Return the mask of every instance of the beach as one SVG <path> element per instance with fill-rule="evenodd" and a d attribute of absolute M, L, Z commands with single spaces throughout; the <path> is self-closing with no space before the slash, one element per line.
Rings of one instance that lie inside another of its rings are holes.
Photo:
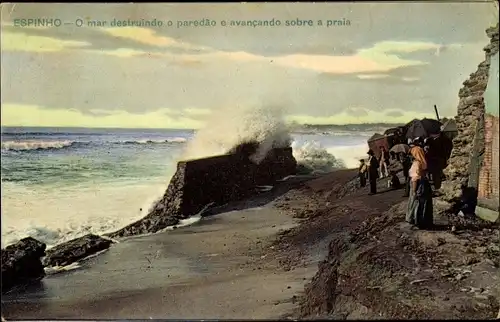
<path fill-rule="evenodd" d="M 272 246 L 280 233 L 298 224 L 289 213 L 281 211 L 272 204 L 274 198 L 308 179 L 307 175 L 276 184 L 270 192 L 227 206 L 212 217 L 188 219 L 185 227 L 157 234 L 122 239 L 102 254 L 62 268 L 47 268 L 48 275 L 38 284 L 25 289 L 14 290 L 5 295 L 2 302 L 6 318 L 104 318 L 141 318 L 158 317 L 187 318 L 212 316 L 222 318 L 238 316 L 245 318 L 279 317 L 291 310 L 306 280 L 311 278 L 323 253 L 315 253 L 312 260 L 300 270 L 284 272 Z M 49 248 L 89 233 L 102 234 L 115 230 L 143 217 L 159 196 L 163 195 L 176 164 L 194 138 L 192 131 L 165 130 L 107 130 L 91 129 L 3 128 L 2 143 L 2 217 L 2 242 L 5 246 L 29 235 L 46 244 Z M 300 163 L 319 173 L 355 164 L 365 152 L 367 133 L 357 131 L 319 132 L 293 133 L 293 154 Z M 207 294 L 219 293 L 217 289 L 223 289 L 222 295 L 212 299 Z M 177 305 L 181 303 L 195 303 L 199 311 L 193 311 L 191 305 Z M 108 303 L 118 301 L 122 303 L 118 307 Z"/>
<path fill-rule="evenodd" d="M 369 196 L 367 189 L 359 189 L 352 185 L 356 170 L 340 170 L 313 178 L 298 178 L 278 184 L 272 190 L 255 197 L 226 205 L 215 214 L 188 226 L 161 233 L 124 239 L 104 253 L 82 262 L 71 270 L 47 276 L 39 284 L 9 292 L 2 299 L 2 311 L 6 319 L 77 318 L 95 319 L 164 318 L 244 319 L 313 318 L 358 319 L 397 318 L 403 319 L 476 317 L 491 318 L 499 310 L 498 246 L 499 226 L 479 221 L 460 221 L 460 217 L 447 217 L 439 200 L 435 200 L 435 231 L 416 231 L 404 221 L 406 202 L 401 190 L 388 189 L 385 180 L 378 180 L 378 195 Z"/>
<path fill-rule="evenodd" d="M 227 206 L 244 209 L 230 211 L 204 219 L 188 227 L 157 234 L 124 239 L 104 253 L 86 261 L 78 268 L 46 277 L 42 283 L 24 291 L 11 293 L 3 297 L 2 308 L 5 318 L 41 319 L 46 318 L 110 318 L 115 319 L 144 318 L 278 318 L 290 312 L 303 287 L 305 280 L 310 279 L 316 271 L 318 256 L 299 269 L 286 271 L 281 268 L 273 244 L 278 234 L 297 226 L 298 222 L 293 217 L 273 206 L 271 200 L 282 191 L 265 193 L 262 197 Z"/>
<path fill-rule="evenodd" d="M 150 208 L 163 194 L 176 168 L 176 163 L 183 158 L 183 154 L 195 138 L 195 132 L 191 130 L 111 129 L 59 128 L 2 128 L 2 243 L 3 247 L 27 236 L 31 236 L 45 243 L 50 247 L 89 233 L 102 234 L 117 230 L 145 216 Z M 311 132 L 293 134 L 294 155 L 298 161 L 317 170 L 328 171 L 336 167 L 357 166 L 357 159 L 366 153 L 366 138 L 371 134 L 358 131 L 338 131 L 327 133 Z M 221 151 L 199 148 L 200 156 L 211 156 Z"/>

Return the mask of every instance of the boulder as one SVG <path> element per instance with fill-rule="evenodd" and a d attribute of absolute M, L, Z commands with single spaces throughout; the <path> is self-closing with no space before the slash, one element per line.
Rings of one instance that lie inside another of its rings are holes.
<path fill-rule="evenodd" d="M 4 249 L 1 250 L 2 269 L 1 276 L 1 285 L 2 293 L 7 292 L 15 286 L 24 284 L 41 279 L 46 275 L 42 264 L 41 259 L 45 254 L 46 245 L 43 243 L 31 237 L 27 237 L 14 244 L 8 246 Z"/>
<path fill-rule="evenodd" d="M 108 249 L 113 242 L 112 241 L 93 234 L 89 234 L 58 245 L 46 251 L 46 256 L 43 260 L 43 266 L 65 266 L 78 261 L 84 258 L 106 249 Z"/>
<path fill-rule="evenodd" d="M 297 163 L 292 153 L 292 148 L 275 148 L 270 150 L 260 162 L 256 162 L 252 158 L 259 144 L 248 142 L 235 147 L 226 155 L 178 162 L 177 169 L 162 199 L 158 201 L 144 218 L 108 235 L 114 238 L 157 232 L 167 227 L 178 224 L 180 220 L 194 216 L 204 209 L 207 205 L 219 206 L 232 201 L 240 200 L 256 193 L 256 186 L 263 185 L 271 185 L 278 180 L 295 173 L 297 169 Z"/>

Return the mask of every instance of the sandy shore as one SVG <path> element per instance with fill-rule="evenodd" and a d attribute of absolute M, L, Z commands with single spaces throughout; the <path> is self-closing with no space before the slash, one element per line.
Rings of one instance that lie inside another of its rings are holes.
<path fill-rule="evenodd" d="M 219 214 L 205 218 L 195 225 L 160 234 L 131 238 L 113 246 L 108 252 L 84 262 L 80 269 L 47 277 L 36 287 L 2 297 L 2 311 L 5 318 L 44 319 L 56 318 L 117 319 L 143 318 L 264 319 L 291 318 L 376 319 L 489 318 L 496 316 L 499 309 L 500 272 L 499 227 L 482 221 L 464 222 L 456 216 L 449 216 L 441 211 L 439 200 L 435 200 L 435 229 L 428 231 L 415 230 L 403 220 L 407 201 L 401 190 L 386 189 L 386 180 L 379 180 L 379 193 L 368 197 L 368 189 L 358 189 L 350 183 L 357 171 L 345 170 L 325 175 L 317 179 L 291 185 L 283 184 L 257 198 L 231 205 Z"/>
<path fill-rule="evenodd" d="M 277 259 L 265 256 L 273 249 L 271 245 L 278 233 L 296 226 L 298 220 L 268 203 L 260 207 L 226 212 L 204 219 L 195 225 L 159 234 L 130 238 L 115 245 L 103 254 L 85 261 L 79 269 L 46 277 L 40 284 L 2 297 L 2 312 L 6 319 L 84 318 L 88 319 L 163 318 L 279 318 L 292 310 L 294 304 L 291 299 L 303 291 L 304 283 L 313 276 L 317 268 L 317 262 L 312 261 L 300 269 L 285 272 L 280 268 Z M 251 207 L 263 201 L 239 204 L 239 208 Z"/>

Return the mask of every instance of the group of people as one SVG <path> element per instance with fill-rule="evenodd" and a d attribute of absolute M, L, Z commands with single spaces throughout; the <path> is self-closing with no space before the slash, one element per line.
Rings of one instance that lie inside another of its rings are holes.
<path fill-rule="evenodd" d="M 369 149 L 368 153 L 369 157 L 367 162 L 363 159 L 360 160 L 359 176 L 360 182 L 361 187 L 365 187 L 368 178 L 370 186 L 370 194 L 376 194 L 377 190 L 377 179 L 391 177 L 391 181 L 390 182 L 392 187 L 399 188 L 400 183 L 398 178 L 396 174 L 389 171 L 389 167 L 392 162 L 396 162 L 403 158 L 403 156 L 398 156 L 396 153 L 392 152 L 389 153 L 384 147 L 381 147 L 381 154 L 379 158 L 376 158 L 374 151 Z"/>
<path fill-rule="evenodd" d="M 405 179 L 404 190 L 404 196 L 409 197 L 406 217 L 406 221 L 413 225 L 423 229 L 431 227 L 433 220 L 433 211 L 432 198 L 433 194 L 429 179 L 430 173 L 428 163 L 428 157 L 424 149 L 426 145 L 423 140 L 418 138 L 410 141 L 408 153 L 389 153 L 386 149 L 382 147 L 380 157 L 376 157 L 374 151 L 370 149 L 368 152 L 368 161 L 360 160 L 359 175 L 360 183 L 361 187 L 365 187 L 368 179 L 370 188 L 370 195 L 377 194 L 377 179 L 390 177 L 390 186 L 396 189 L 400 188 L 400 181 L 395 172 L 389 171 L 390 162 L 399 162 L 402 166 Z M 433 170 L 434 176 L 437 174 Z"/>

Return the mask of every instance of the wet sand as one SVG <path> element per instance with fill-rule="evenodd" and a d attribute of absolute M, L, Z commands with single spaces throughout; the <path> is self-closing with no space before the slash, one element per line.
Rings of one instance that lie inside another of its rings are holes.
<path fill-rule="evenodd" d="M 317 269 L 317 262 L 313 261 L 302 267 L 289 271 L 283 271 L 276 260 L 268 258 L 263 261 L 278 233 L 297 225 L 296 220 L 268 204 L 263 207 L 229 212 L 206 218 L 192 226 L 154 235 L 130 238 L 112 246 L 107 252 L 84 262 L 79 269 L 48 276 L 35 286 L 2 297 L 2 315 L 7 319 L 41 319 L 84 318 L 89 319 L 176 318 L 180 319 L 209 318 L 217 319 L 228 318 L 244 319 L 281 318 L 294 308 L 293 298 L 303 291 L 305 282 L 313 276 Z"/>

